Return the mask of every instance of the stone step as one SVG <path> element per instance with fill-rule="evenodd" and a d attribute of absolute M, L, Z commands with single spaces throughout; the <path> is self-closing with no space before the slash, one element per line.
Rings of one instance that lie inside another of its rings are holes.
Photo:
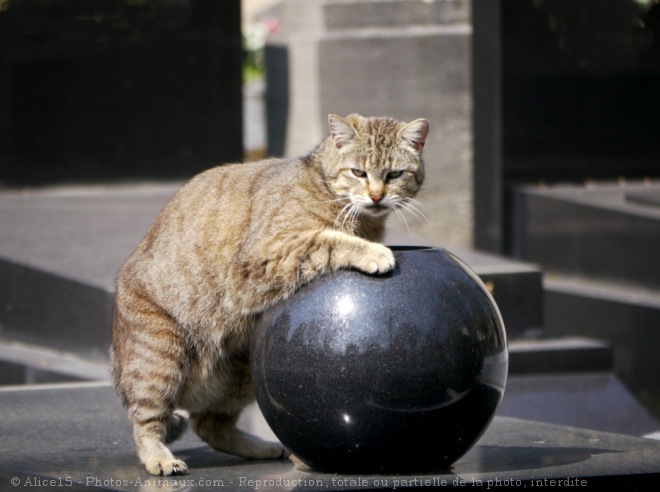
<path fill-rule="evenodd" d="M 592 337 L 608 343 L 612 346 L 613 361 L 615 373 L 640 401 L 656 415 L 660 415 L 660 380 L 657 376 L 660 372 L 660 360 L 657 349 L 660 344 L 660 291 L 586 280 L 581 277 L 549 275 L 544 279 L 544 297 L 545 329 L 556 336 L 573 336 Z"/>
<path fill-rule="evenodd" d="M 512 196 L 511 248 L 513 256 L 542 265 L 545 271 L 628 285 L 660 290 L 660 183 L 636 182 L 624 184 L 600 184 L 592 186 L 559 186 L 544 188 L 527 186 L 516 188 Z"/>
<path fill-rule="evenodd" d="M 509 375 L 528 374 L 598 372 L 611 371 L 613 367 L 613 358 L 610 344 L 600 340 L 574 336 L 558 338 L 538 339 L 525 339 L 509 340 Z"/>
<path fill-rule="evenodd" d="M 66 351 L 76 351 L 93 358 L 105 358 L 110 341 L 112 308 L 114 299 L 114 280 L 119 267 L 141 240 L 155 216 L 181 185 L 177 184 L 139 184 L 127 186 L 77 186 L 22 190 L 3 190 L 0 194 L 0 336 Z"/>
<path fill-rule="evenodd" d="M 109 371 L 106 363 L 85 360 L 72 354 L 54 351 L 43 348 L 10 342 L 0 339 L 0 386 L 9 385 L 28 385 L 83 381 L 106 381 L 110 379 Z"/>
<path fill-rule="evenodd" d="M 626 434 L 644 436 L 659 431 L 660 423 L 614 372 L 614 357 L 611 344 L 606 341 L 578 336 L 566 336 L 550 338 L 509 340 L 509 376 L 503 401 L 498 411 L 499 415 Z"/>
<path fill-rule="evenodd" d="M 515 257 L 538 263 L 544 269 L 544 329 L 552 335 L 592 337 L 612 345 L 614 372 L 647 408 L 660 416 L 660 380 L 655 376 L 660 369 L 660 362 L 654 349 L 660 341 L 660 204 L 660 184 L 647 180 L 638 182 L 598 183 L 586 185 L 524 186 L 513 189 L 511 197 L 511 251 Z"/>

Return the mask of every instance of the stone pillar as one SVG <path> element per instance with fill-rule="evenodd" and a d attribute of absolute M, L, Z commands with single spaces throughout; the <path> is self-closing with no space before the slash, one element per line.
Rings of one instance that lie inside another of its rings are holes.
<path fill-rule="evenodd" d="M 327 116 L 329 112 L 345 115 L 353 112 L 373 116 L 391 116 L 404 121 L 424 117 L 431 122 L 431 132 L 425 148 L 427 175 L 425 186 L 419 197 L 429 211 L 425 223 L 408 216 L 411 232 L 430 240 L 468 246 L 472 241 L 472 168 L 471 145 L 470 46 L 469 0 L 283 0 L 280 9 L 282 30 L 269 40 L 266 54 L 269 116 L 268 126 L 269 152 L 274 155 L 298 155 L 306 153 L 328 134 Z M 407 233 L 405 226 L 394 216 L 390 221 L 390 228 Z"/>

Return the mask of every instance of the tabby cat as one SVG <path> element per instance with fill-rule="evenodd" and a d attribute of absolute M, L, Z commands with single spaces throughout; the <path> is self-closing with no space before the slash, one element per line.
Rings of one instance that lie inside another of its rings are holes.
<path fill-rule="evenodd" d="M 254 400 L 248 361 L 251 330 L 258 314 L 314 278 L 335 269 L 354 268 L 370 274 L 386 273 L 396 265 L 392 252 L 381 243 L 387 213 L 410 206 L 425 177 L 421 155 L 430 124 L 422 118 L 406 124 L 387 117 L 366 118 L 354 113 L 345 119 L 332 114 L 328 117 L 331 135 L 306 156 L 298 159 L 268 159 L 261 162 L 220 166 L 199 174 L 183 187 L 163 209 L 136 250 L 118 272 L 111 355 L 111 368 L 114 385 L 132 420 L 138 457 L 151 475 L 174 475 L 187 473 L 187 464 L 175 458 L 166 445 L 181 434 L 189 421 L 194 431 L 215 450 L 255 459 L 284 458 L 290 454 L 278 443 L 265 442 L 234 427 L 242 409 Z"/>

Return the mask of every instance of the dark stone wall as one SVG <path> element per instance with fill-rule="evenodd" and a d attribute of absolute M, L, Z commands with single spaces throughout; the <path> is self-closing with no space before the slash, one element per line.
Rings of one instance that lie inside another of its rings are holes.
<path fill-rule="evenodd" d="M 0 11 L 0 184 L 19 185 L 64 182 L 186 178 L 212 165 L 242 159 L 242 126 L 240 1 L 184 0 L 24 0 L 7 3 L 5 11 Z"/>
<path fill-rule="evenodd" d="M 660 88 L 660 5 L 647 6 L 632 0 L 548 0 L 533 2 L 529 0 L 502 1 L 502 75 L 504 178 L 510 180 L 582 181 L 590 179 L 638 178 L 660 174 Z"/>
<path fill-rule="evenodd" d="M 636 179 L 660 176 L 660 63 L 660 4 L 630 0 L 473 0 L 472 5 L 473 33 L 472 54 L 474 155 L 475 243 L 479 248 L 497 252 L 507 251 L 508 204 L 506 190 L 520 183 L 583 183 L 590 180 Z"/>

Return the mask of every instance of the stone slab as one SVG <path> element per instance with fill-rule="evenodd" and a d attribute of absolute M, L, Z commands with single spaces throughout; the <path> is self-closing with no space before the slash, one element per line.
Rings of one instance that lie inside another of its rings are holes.
<path fill-rule="evenodd" d="M 657 291 L 625 287 L 573 277 L 555 277 L 544 279 L 545 301 L 545 327 L 550 334 L 563 337 L 577 335 L 596 338 L 611 343 L 615 373 L 642 403 L 656 415 L 660 417 L 660 381 L 657 376 L 660 369 L 660 361 L 657 355 L 657 348 L 660 343 L 660 297 Z"/>
<path fill-rule="evenodd" d="M 510 340 L 508 345 L 509 353 L 509 374 L 533 374 L 564 373 L 608 371 L 613 369 L 612 350 L 609 343 L 594 339 L 587 339 L 583 337 L 572 336 L 572 337 L 537 339 L 526 339 Z"/>
<path fill-rule="evenodd" d="M 646 205 L 656 207 L 660 207 L 660 190 L 642 190 L 628 193 L 625 196 L 626 201 L 630 203 L 637 204 Z"/>
<path fill-rule="evenodd" d="M 38 480 L 50 479 L 70 483 L 74 490 L 85 490 L 86 485 L 101 490 L 131 491 L 149 490 L 145 485 L 169 485 L 169 490 L 256 490 L 258 484 L 262 490 L 316 490 L 320 487 L 329 490 L 356 490 L 387 489 L 424 486 L 426 479 L 431 484 L 451 486 L 472 485 L 478 482 L 503 485 L 505 480 L 514 485 L 558 485 L 601 486 L 606 483 L 638 489 L 660 482 L 660 441 L 576 428 L 551 425 L 497 416 L 476 446 L 448 471 L 429 474 L 397 476 L 391 475 L 348 476 L 316 473 L 293 461 L 248 461 L 213 451 L 190 432 L 172 446 L 174 452 L 191 466 L 191 475 L 170 479 L 146 476 L 134 453 L 130 427 L 115 395 L 107 384 L 73 384 L 69 385 L 0 389 L 0 431 L 3 437 L 0 447 L 0 488 L 10 490 L 14 482 L 27 488 Z M 255 480 L 272 480 L 271 485 Z"/>
<path fill-rule="evenodd" d="M 92 362 L 73 355 L 69 353 L 63 353 L 0 339 L 0 386 L 7 385 L 38 384 L 42 383 L 72 381 L 106 381 L 110 379 L 109 370 L 106 363 Z"/>
<path fill-rule="evenodd" d="M 612 372 L 592 372 L 568 372 L 537 374 L 510 374 L 503 400 L 498 410 L 498 415 L 525 419 L 534 421 L 637 436 L 643 436 L 660 430 L 660 424 L 636 399 L 633 395 Z"/>
<path fill-rule="evenodd" d="M 183 182 L 170 183 L 97 186 L 70 186 L 35 188 L 7 189 L 0 191 L 0 258 L 53 275 L 106 290 L 114 288 L 114 278 L 118 268 L 140 241 L 160 210 L 181 186 Z"/>
<path fill-rule="evenodd" d="M 0 191 L 0 335 L 64 350 L 81 351 L 92 357 L 105 357 L 110 340 L 110 322 L 114 297 L 114 278 L 120 266 L 143 237 L 158 212 L 181 185 L 173 184 L 114 186 L 78 186 Z"/>
<path fill-rule="evenodd" d="M 547 271 L 656 290 L 660 292 L 660 232 L 660 208 L 641 204 L 629 200 L 630 196 L 654 196 L 660 193 L 660 183 L 640 182 L 601 183 L 590 186 L 567 185 L 548 187 L 522 186 L 513 191 L 512 248 L 513 256 L 542 265 Z"/>

